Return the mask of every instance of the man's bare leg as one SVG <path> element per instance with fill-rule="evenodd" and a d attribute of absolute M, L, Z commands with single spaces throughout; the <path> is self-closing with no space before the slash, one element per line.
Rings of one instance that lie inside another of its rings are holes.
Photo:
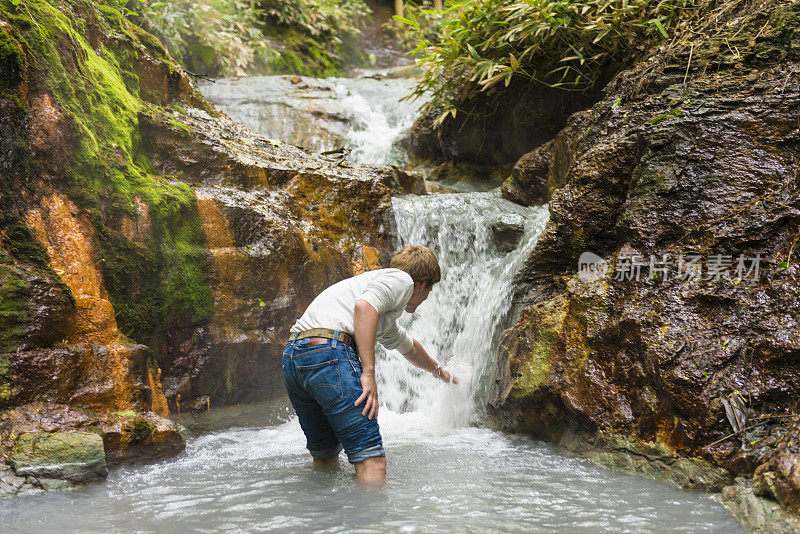
<path fill-rule="evenodd" d="M 334 456 L 334 457 L 326 459 L 319 459 L 313 458 L 313 466 L 320 468 L 330 468 L 338 465 L 339 459 L 339 455 Z"/>
<path fill-rule="evenodd" d="M 386 475 L 386 457 L 372 457 L 360 462 L 354 464 L 356 472 L 356 477 L 359 481 L 368 482 L 381 482 L 385 481 Z"/>

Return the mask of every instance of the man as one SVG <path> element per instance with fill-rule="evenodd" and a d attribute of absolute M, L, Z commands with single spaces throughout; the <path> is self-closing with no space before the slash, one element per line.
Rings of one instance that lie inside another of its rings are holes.
<path fill-rule="evenodd" d="M 433 360 L 418 341 L 410 337 L 396 322 L 404 310 L 412 314 L 428 296 L 434 284 L 440 280 L 441 273 L 437 258 L 429 248 L 421 246 L 407 246 L 392 258 L 390 268 L 370 271 L 336 283 L 319 294 L 292 328 L 283 356 L 284 381 L 291 401 L 307 439 L 307 445 L 315 465 L 323 466 L 337 463 L 340 451 L 344 449 L 360 480 L 384 480 L 386 471 L 386 460 L 377 419 L 379 403 L 375 375 L 375 344 L 377 339 L 387 350 L 397 349 L 413 364 L 429 372 L 442 381 L 458 383 L 458 379 Z"/>

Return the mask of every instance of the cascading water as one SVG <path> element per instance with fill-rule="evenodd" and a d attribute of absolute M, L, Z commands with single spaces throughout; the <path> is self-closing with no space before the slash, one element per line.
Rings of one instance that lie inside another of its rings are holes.
<path fill-rule="evenodd" d="M 285 405 L 257 407 L 266 416 L 252 417 L 253 406 L 212 410 L 211 417 L 238 422 L 243 427 L 208 433 L 188 441 L 184 455 L 149 466 L 128 466 L 111 471 L 108 481 L 71 492 L 13 498 L 0 505 L 2 532 L 277 532 L 474 531 L 542 532 L 742 532 L 741 527 L 721 505 L 702 494 L 685 492 L 664 483 L 601 469 L 586 460 L 564 456 L 547 445 L 519 436 L 509 436 L 474 426 L 494 359 L 496 335 L 508 310 L 513 276 L 528 256 L 547 219 L 547 208 L 523 208 L 501 199 L 496 191 L 488 192 L 399 197 L 393 202 L 401 244 L 426 244 L 435 250 L 443 267 L 443 278 L 413 316 L 403 316 L 404 324 L 432 355 L 461 377 L 461 385 L 447 385 L 414 368 L 396 352 L 378 355 L 379 394 L 382 404 L 379 420 L 388 456 L 389 480 L 382 490 L 365 490 L 353 482 L 351 467 L 322 472 L 311 467 L 297 418 Z M 413 121 L 416 106 L 395 103 L 411 87 L 409 80 L 313 80 L 295 77 L 265 77 L 221 82 L 203 89 L 223 111 L 270 136 L 322 151 L 347 144 L 352 160 L 400 163 L 404 157 L 398 141 Z"/>
<path fill-rule="evenodd" d="M 378 371 L 382 400 L 392 412 L 419 412 L 420 420 L 434 422 L 437 429 L 457 428 L 469 425 L 476 416 L 474 403 L 494 356 L 493 341 L 510 303 L 513 278 L 532 250 L 548 218 L 547 206 L 524 208 L 500 198 L 496 192 L 480 193 L 442 194 L 394 199 L 393 204 L 401 245 L 420 244 L 429 246 L 437 253 L 444 276 L 415 314 L 404 316 L 402 321 L 411 334 L 423 344 L 433 357 L 455 372 L 462 382 L 457 386 L 447 385 L 431 379 L 429 374 L 414 369 L 395 351 L 382 357 Z M 509 246 L 494 229 L 513 228 L 523 232 L 518 245 L 508 252 Z"/>
<path fill-rule="evenodd" d="M 294 76 L 264 76 L 220 81 L 202 86 L 204 94 L 214 103 L 223 108 L 230 117 L 269 137 L 320 152 L 344 147 L 352 150 L 348 159 L 356 162 L 402 164 L 407 160 L 406 153 L 398 142 L 413 124 L 420 103 L 401 99 L 410 92 L 413 82 L 407 78 L 388 78 L 386 73 L 371 72 L 357 78 L 339 78 L 317 79 Z"/>

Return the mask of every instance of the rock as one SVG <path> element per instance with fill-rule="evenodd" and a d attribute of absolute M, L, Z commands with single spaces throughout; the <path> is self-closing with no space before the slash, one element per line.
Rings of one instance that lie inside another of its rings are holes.
<path fill-rule="evenodd" d="M 620 74 L 606 87 L 604 98 L 587 111 L 574 114 L 554 139 L 521 162 L 505 193 L 525 203 L 528 190 L 538 200 L 554 186 L 549 202 L 550 220 L 518 278 L 516 325 L 504 332 L 492 410 L 502 428 L 532 433 L 557 442 L 570 434 L 592 443 L 605 431 L 667 448 L 675 457 L 692 461 L 698 458 L 736 474 L 750 475 L 756 469 L 759 488 L 796 509 L 796 451 L 781 448 L 773 459 L 762 460 L 762 435 L 786 432 L 787 419 L 756 419 L 751 430 L 734 437 L 724 403 L 734 395 L 747 401 L 747 412 L 757 416 L 794 413 L 800 385 L 797 363 L 800 352 L 800 265 L 787 257 L 800 232 L 800 186 L 795 146 L 800 83 L 788 74 L 800 68 L 800 11 L 774 3 L 764 12 L 739 4 L 733 14 L 738 23 L 693 42 L 693 60 L 684 84 L 691 44 L 680 42 L 669 53 L 650 51 L 659 61 L 645 61 Z M 729 44 L 743 53 L 745 67 L 760 74 L 754 82 L 746 78 L 720 54 Z M 579 275 L 579 259 L 587 251 L 602 260 L 605 269 L 589 281 Z M 700 256 L 702 281 L 678 272 L 680 260 Z M 735 266 L 753 267 L 759 257 L 760 272 L 737 278 Z M 728 260 L 721 270 L 715 277 L 714 258 Z M 638 277 L 630 267 L 632 259 L 643 261 Z M 784 87 L 779 95 L 768 87 Z"/>
<path fill-rule="evenodd" d="M 36 479 L 38 484 L 44 491 L 56 491 L 70 489 L 74 487 L 72 483 L 66 480 L 51 478 L 40 478 Z"/>
<path fill-rule="evenodd" d="M 515 161 L 524 154 L 549 140 L 564 127 L 568 117 L 576 111 L 588 108 L 599 99 L 600 93 L 581 93 L 561 90 L 534 83 L 513 83 L 492 103 L 480 102 L 481 109 L 492 109 L 488 112 L 464 111 L 476 107 L 475 103 L 463 103 L 458 106 L 460 110 L 454 120 L 449 118 L 436 128 L 434 122 L 444 110 L 435 106 L 418 118 L 412 128 L 410 150 L 413 160 L 440 159 L 472 162 L 487 165 L 501 165 Z"/>
<path fill-rule="evenodd" d="M 0 498 L 7 496 L 16 495 L 25 483 L 25 477 L 21 477 L 14 474 L 10 468 L 0 464 Z"/>
<path fill-rule="evenodd" d="M 744 526 L 748 532 L 758 534 L 787 533 L 785 534 L 800 532 L 800 519 L 788 513 L 773 501 L 756 495 L 749 480 L 738 478 L 735 485 L 726 486 L 721 493 L 721 501 Z"/>
<path fill-rule="evenodd" d="M 787 510 L 800 516 L 800 423 L 791 430 L 787 433 L 776 451 L 772 452 L 769 460 L 758 467 L 755 472 L 754 477 L 755 494 L 766 495 L 775 499 Z"/>
<path fill-rule="evenodd" d="M 513 251 L 519 243 L 524 233 L 524 219 L 520 216 L 506 216 L 503 220 L 493 223 L 489 228 L 494 243 L 498 250 L 503 253 L 507 253 Z"/>
<path fill-rule="evenodd" d="M 75 483 L 87 483 L 103 479 L 107 476 L 107 471 L 102 439 L 98 434 L 90 432 L 59 432 L 54 434 L 44 433 L 30 433 L 20 435 L 15 444 L 9 459 L 10 464 L 18 476 L 31 476 L 39 478 L 57 479 Z M 47 483 L 52 487 L 55 483 Z"/>
<path fill-rule="evenodd" d="M 729 472 L 706 461 L 694 458 L 682 458 L 666 446 L 656 443 L 638 442 L 603 432 L 601 443 L 595 443 L 594 447 L 583 452 L 585 456 L 604 467 L 621 470 L 658 479 L 667 480 L 685 489 L 702 489 L 707 491 L 718 492 L 733 481 L 733 477 Z"/>
<path fill-rule="evenodd" d="M 517 161 L 512 170 L 511 176 L 502 183 L 502 197 L 524 205 L 539 205 L 548 202 L 554 190 L 562 184 L 550 178 L 550 168 L 552 160 L 552 141 L 542 145 L 535 150 L 524 155 Z"/>
<path fill-rule="evenodd" d="M 103 425 L 103 441 L 108 465 L 113 466 L 125 463 L 141 463 L 150 462 L 174 456 L 182 452 L 185 448 L 186 431 L 182 426 L 171 420 L 152 414 L 125 413 L 119 415 L 117 419 Z"/>

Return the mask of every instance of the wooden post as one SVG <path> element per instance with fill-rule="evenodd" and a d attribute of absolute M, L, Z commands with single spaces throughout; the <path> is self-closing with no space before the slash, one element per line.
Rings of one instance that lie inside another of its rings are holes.
<path fill-rule="evenodd" d="M 404 5 L 403 0 L 395 0 L 395 11 L 396 15 L 402 17 L 404 12 Z"/>
<path fill-rule="evenodd" d="M 434 0 L 434 6 L 435 10 L 440 11 L 444 10 L 443 9 L 443 4 L 442 0 Z"/>

